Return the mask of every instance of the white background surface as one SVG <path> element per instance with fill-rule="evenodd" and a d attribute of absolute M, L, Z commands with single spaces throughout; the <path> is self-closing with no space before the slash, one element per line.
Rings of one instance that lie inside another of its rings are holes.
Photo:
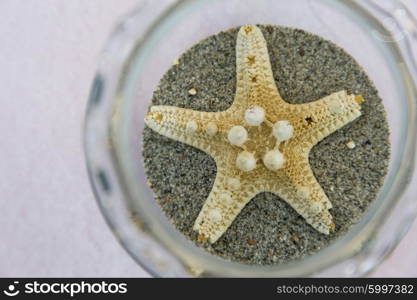
<path fill-rule="evenodd" d="M 41 0 L 0 0 L 0 129 L 1 133 L 0 166 L 0 276 L 70 277 L 124 277 L 149 276 L 127 254 L 116 241 L 100 214 L 89 185 L 82 148 L 82 128 L 84 111 L 99 52 L 116 20 L 135 6 L 138 0 Z M 372 276 L 406 276 L 417 277 L 417 222 L 390 258 L 382 264 Z M 417 14 L 417 0 L 404 0 L 407 5 Z"/>

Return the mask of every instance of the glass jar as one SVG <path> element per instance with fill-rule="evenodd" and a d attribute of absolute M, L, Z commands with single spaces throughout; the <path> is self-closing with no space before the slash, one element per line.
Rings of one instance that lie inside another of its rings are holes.
<path fill-rule="evenodd" d="M 417 124 L 416 107 L 417 58 L 412 47 L 417 35 L 417 23 L 408 10 L 395 0 L 380 1 L 308 0 L 287 1 L 257 0 L 184 0 L 180 1 L 148 1 L 124 18 L 114 31 L 102 53 L 97 73 L 92 87 L 85 120 L 85 149 L 90 179 L 101 210 L 116 237 L 133 258 L 153 276 L 240 276 L 245 277 L 312 276 L 363 276 L 377 266 L 397 245 L 409 228 L 416 216 L 417 202 L 406 191 L 412 177 L 415 161 Z M 177 57 L 196 42 L 210 35 L 243 24 L 274 24 L 305 29 L 332 41 L 342 47 L 356 59 L 375 83 L 386 108 L 391 132 L 392 155 L 386 180 L 377 198 L 368 209 L 361 220 L 347 234 L 320 252 L 300 260 L 284 264 L 257 266 L 228 261 L 212 255 L 194 245 L 172 226 L 157 204 L 150 189 L 147 185 L 140 153 L 144 117 L 158 81 Z"/>

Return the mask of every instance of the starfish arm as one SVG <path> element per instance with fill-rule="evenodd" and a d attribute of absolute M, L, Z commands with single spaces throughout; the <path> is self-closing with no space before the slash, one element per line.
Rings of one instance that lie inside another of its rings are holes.
<path fill-rule="evenodd" d="M 299 144 L 291 147 L 290 151 L 285 151 L 286 164 L 285 173 L 287 180 L 297 191 L 298 196 L 303 200 L 305 200 L 319 203 L 328 209 L 332 209 L 332 204 L 318 182 L 313 172 L 309 163 L 309 152 L 305 151 L 305 144 Z M 308 195 L 307 199 L 302 196 Z"/>
<path fill-rule="evenodd" d="M 243 184 L 238 177 L 227 177 L 223 171 L 218 172 L 212 189 L 199 214 L 195 222 L 193 229 L 199 233 L 201 238 L 206 239 L 211 243 L 215 243 L 226 231 L 244 207 L 258 192 L 257 190 L 246 184 Z"/>
<path fill-rule="evenodd" d="M 285 172 L 288 177 L 288 180 L 281 182 L 274 181 L 267 190 L 279 196 L 289 204 L 294 209 L 316 230 L 324 234 L 329 234 L 334 228 L 334 224 L 328 208 L 331 208 L 331 204 L 326 195 L 317 181 L 308 165 L 301 169 L 300 168 L 301 173 L 297 173 Z"/>
<path fill-rule="evenodd" d="M 254 25 L 246 25 L 241 27 L 237 35 L 236 58 L 237 79 L 235 99 L 232 107 L 242 107 L 246 108 L 253 105 L 265 104 L 265 101 L 271 101 L 271 98 L 275 103 L 273 104 L 285 103 L 282 99 L 277 89 L 273 75 L 266 42 L 260 29 Z"/>
<path fill-rule="evenodd" d="M 220 133 L 229 125 L 219 121 L 225 118 L 224 112 L 204 112 L 169 106 L 152 106 L 149 112 L 145 118 L 145 124 L 152 129 L 160 134 L 170 138 L 187 144 L 206 152 L 210 155 L 215 156 L 216 152 L 222 152 L 223 148 L 228 146 L 224 139 L 224 134 Z"/>
<path fill-rule="evenodd" d="M 361 108 L 360 104 L 363 100 L 361 96 L 349 95 L 344 90 L 332 94 L 314 102 L 299 105 L 304 113 L 299 120 L 299 127 L 305 127 L 301 135 L 296 138 L 298 140 L 307 145 L 304 150 L 307 154 L 314 145 L 329 135 L 357 118 L 361 115 Z"/>

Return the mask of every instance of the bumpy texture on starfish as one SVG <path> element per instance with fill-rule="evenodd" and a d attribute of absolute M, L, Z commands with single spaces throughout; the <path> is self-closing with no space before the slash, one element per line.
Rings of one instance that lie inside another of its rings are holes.
<path fill-rule="evenodd" d="M 309 164 L 309 152 L 316 143 L 361 115 L 360 104 L 363 100 L 362 96 L 348 95 L 346 91 L 339 91 L 316 101 L 304 104 L 289 104 L 282 99 L 276 87 L 271 68 L 266 42 L 260 29 L 252 24 L 241 27 L 238 34 L 236 51 L 237 83 L 234 101 L 230 108 L 221 112 L 203 112 L 168 106 L 152 106 L 145 119 L 147 125 L 160 134 L 195 147 L 209 154 L 216 161 L 217 173 L 213 187 L 194 225 L 194 230 L 198 231 L 200 240 L 208 240 L 211 244 L 218 240 L 249 201 L 259 193 L 267 191 L 277 194 L 296 210 L 310 225 L 323 234 L 328 234 L 335 227 L 329 210 L 332 205 L 317 181 Z"/>

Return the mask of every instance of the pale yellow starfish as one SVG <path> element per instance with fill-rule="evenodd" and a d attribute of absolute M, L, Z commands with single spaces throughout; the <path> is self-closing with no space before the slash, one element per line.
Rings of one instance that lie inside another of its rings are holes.
<path fill-rule="evenodd" d="M 260 29 L 253 25 L 245 25 L 239 30 L 236 49 L 237 83 L 234 101 L 230 108 L 221 112 L 203 112 L 168 106 L 152 106 L 145 119 L 147 125 L 160 134 L 203 150 L 215 160 L 217 168 L 217 175 L 212 189 L 200 213 L 195 222 L 194 229 L 200 233 L 199 238 L 214 243 L 224 233 L 246 204 L 257 194 L 266 191 L 274 193 L 283 199 L 290 205 L 313 227 L 321 233 L 328 234 L 335 227 L 329 210 L 332 205 L 317 181 L 309 164 L 309 152 L 316 143 L 361 115 L 359 104 L 363 101 L 361 96 L 349 95 L 344 91 L 337 92 L 317 101 L 304 104 L 289 104 L 282 99 L 276 87 L 269 59 L 266 42 Z"/>

